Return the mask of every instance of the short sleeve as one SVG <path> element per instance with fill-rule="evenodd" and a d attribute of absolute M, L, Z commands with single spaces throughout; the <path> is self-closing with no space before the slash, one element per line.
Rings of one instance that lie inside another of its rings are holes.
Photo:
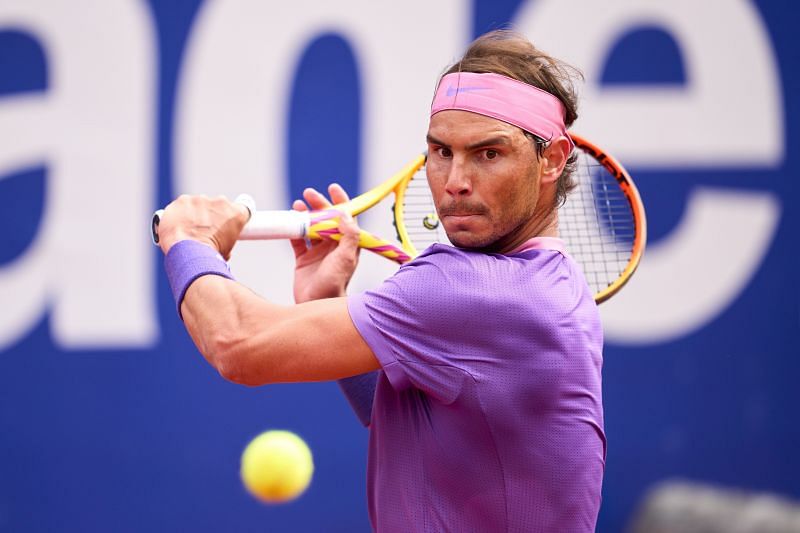
<path fill-rule="evenodd" d="M 473 314 L 483 297 L 474 287 L 481 282 L 480 275 L 465 252 L 436 244 L 424 254 L 407 264 L 375 290 L 352 296 L 348 299 L 348 309 L 356 328 L 375 354 L 392 386 L 397 390 L 416 387 L 446 403 L 450 403 L 458 396 L 463 380 L 471 377 L 468 354 L 463 350 L 465 346 L 475 344 L 463 330 L 478 322 Z"/>

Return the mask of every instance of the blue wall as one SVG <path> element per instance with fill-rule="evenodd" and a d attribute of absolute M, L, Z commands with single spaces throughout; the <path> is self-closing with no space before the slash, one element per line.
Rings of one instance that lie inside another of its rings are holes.
<path fill-rule="evenodd" d="M 189 98 L 182 77 L 201 16 L 207 25 L 212 2 L 155 0 L 137 4 L 145 28 L 143 53 L 108 63 L 92 89 L 107 94 L 119 70 L 142 64 L 150 69 L 140 94 L 148 115 L 141 176 L 128 179 L 120 162 L 119 174 L 85 175 L 85 182 L 114 188 L 132 185 L 144 201 L 126 195 L 120 205 L 133 206 L 138 217 L 123 223 L 119 238 L 98 238 L 105 220 L 69 211 L 84 182 L 60 173 L 101 153 L 104 140 L 91 136 L 88 116 L 75 113 L 41 119 L 36 105 L 47 111 L 51 95 L 72 95 L 69 77 L 60 64 L 92 69 L 92 64 L 61 62 L 61 47 L 90 58 L 102 41 L 81 42 L 79 37 L 49 39 L 31 7 L 0 6 L 0 223 L 8 230 L 0 234 L 0 531 L 367 531 L 365 484 L 366 434 L 332 383 L 245 388 L 225 382 L 202 360 L 177 319 L 156 248 L 142 248 L 146 275 L 132 282 L 119 270 L 117 285 L 144 288 L 144 304 L 122 306 L 109 290 L 91 300 L 106 302 L 97 318 L 81 306 L 80 288 L 68 289 L 95 264 L 116 268 L 108 255 L 141 245 L 123 237 L 125 228 L 139 228 L 146 240 L 147 214 L 182 190 L 177 160 L 181 98 Z M 798 159 L 793 149 L 800 110 L 795 97 L 800 83 L 795 3 L 756 1 L 751 16 L 763 30 L 776 84 L 758 99 L 772 98 L 778 113 L 765 127 L 778 135 L 770 146 L 748 115 L 748 100 L 728 106 L 739 137 L 765 149 L 724 160 L 725 148 L 707 147 L 717 159 L 677 155 L 665 163 L 633 145 L 639 129 L 586 116 L 591 137 L 620 151 L 638 183 L 648 209 L 652 250 L 670 250 L 696 191 L 734 192 L 765 211 L 762 237 L 737 285 L 692 323 L 661 328 L 634 315 L 672 316 L 662 308 L 675 303 L 652 298 L 648 308 L 622 302 L 609 319 L 604 375 L 608 459 L 599 531 L 621 531 L 647 488 L 662 480 L 676 477 L 800 497 L 799 429 L 794 412 L 800 401 L 800 292 L 798 288 Z M 364 66 L 365 44 L 352 37 L 346 26 L 317 24 L 296 49 L 288 94 L 269 92 L 263 98 L 280 99 L 287 113 L 274 137 L 283 141 L 262 147 L 283 160 L 283 174 L 262 178 L 280 183 L 276 205 L 286 205 L 307 185 L 323 186 L 334 178 L 351 190 L 363 190 L 376 179 L 365 175 L 364 164 L 376 134 L 368 101 L 373 71 Z M 696 82 L 689 46 L 653 15 L 626 29 L 607 49 L 602 70 L 586 73 L 587 82 L 599 88 L 639 87 L 681 90 Z M 238 478 L 238 456 L 251 437 L 268 428 L 290 428 L 308 441 L 318 467 L 311 487 L 296 503 L 264 507 L 247 495 Z M 690 303 L 705 301 L 704 288 L 718 278 L 702 269 L 738 246 L 737 236 L 721 233 L 703 243 L 694 270 L 643 265 L 641 287 L 636 277 L 625 291 L 658 294 L 659 283 L 695 286 Z M 465 22 L 460 41 L 439 56 L 416 39 L 390 46 L 408 47 L 409 58 L 431 55 L 442 69 L 475 34 L 521 19 L 524 10 L 546 2 L 461 2 Z M 706 40 L 723 57 L 744 56 L 734 77 L 746 84 L 751 72 L 744 40 L 729 39 L 723 30 L 731 23 L 724 9 L 717 9 L 718 18 L 706 28 Z M 39 248 L 48 250 L 30 263 L 44 270 L 28 279 L 15 270 Z M 123 140 L 138 127 L 122 118 L 108 122 Z M 459 24 L 457 11 L 426 26 Z M 628 336 L 621 327 L 627 312 L 639 332 Z M 113 324 L 113 315 L 142 325 L 136 330 Z M 371 20 L 346 1 L 352 21 Z M 273 9 L 275 17 L 292 18 L 292 5 Z M 75 126 L 80 148 L 63 144 Z M 422 145 L 424 130 L 414 139 L 395 142 Z M 742 220 L 752 213 L 745 200 L 740 204 Z M 66 149 L 87 151 L 81 157 L 64 156 Z M 78 7 L 61 20 L 83 17 Z M 62 230 L 76 220 L 81 233 Z M 391 143 L 392 122 L 381 124 Z M 31 118 L 20 128 L 15 112 Z M 40 1 L 42 13 L 59 3 Z M 436 72 L 420 84 L 432 89 Z M 267 285 L 288 285 L 288 279 L 268 281 Z M 652 282 L 644 268 L 663 277 Z M 567 40 L 583 38 L 566 29 Z M 54 100 L 53 107 L 74 110 Z"/>

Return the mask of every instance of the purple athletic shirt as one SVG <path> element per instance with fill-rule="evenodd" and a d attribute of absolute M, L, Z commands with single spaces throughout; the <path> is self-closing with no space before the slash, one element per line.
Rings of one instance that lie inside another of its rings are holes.
<path fill-rule="evenodd" d="M 605 453 L 601 391 L 602 333 L 597 307 L 580 269 L 563 251 L 560 239 L 536 238 L 509 255 L 481 253 L 435 244 L 373 291 L 349 297 L 348 308 L 354 324 L 381 364 L 371 416 L 368 467 L 368 501 L 371 524 L 377 532 L 448 531 L 593 532 L 599 508 Z"/>

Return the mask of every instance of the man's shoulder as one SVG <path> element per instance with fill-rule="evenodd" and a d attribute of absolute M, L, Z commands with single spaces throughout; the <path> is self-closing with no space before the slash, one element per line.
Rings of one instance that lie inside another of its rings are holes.
<path fill-rule="evenodd" d="M 457 287 L 463 287 L 479 281 L 483 283 L 490 282 L 492 277 L 490 265 L 492 261 L 492 255 L 443 244 L 432 244 L 414 259 L 400 268 L 395 277 L 398 282 L 403 283 L 408 282 L 416 284 L 420 282 L 424 285 L 451 285 Z"/>
<path fill-rule="evenodd" d="M 469 250 L 456 247 L 448 244 L 434 243 L 420 253 L 411 263 L 422 261 L 444 261 L 462 259 L 467 259 L 474 256 L 482 255 Z"/>
<path fill-rule="evenodd" d="M 554 260 L 560 264 L 559 254 L 550 250 L 538 250 L 510 256 L 492 253 L 487 253 L 440 244 L 435 244 L 429 247 L 412 261 L 402 266 L 389 282 L 407 293 L 447 294 L 449 299 L 462 300 L 461 296 L 466 296 L 470 299 L 484 298 L 488 301 L 497 301 L 497 297 L 503 294 L 514 293 L 536 284 L 540 288 L 547 284 L 546 278 L 551 277 L 547 270 L 539 268 L 542 263 Z M 561 266 L 557 265 L 548 270 L 562 270 Z"/>
<path fill-rule="evenodd" d="M 486 253 L 437 244 L 427 249 L 398 273 L 397 282 L 405 294 L 438 295 L 451 305 L 466 307 L 476 310 L 488 307 L 495 309 L 499 302 L 516 312 L 532 316 L 540 313 L 531 313 L 530 309 L 546 310 L 553 316 L 572 313 L 579 302 L 585 303 L 587 308 L 596 311 L 593 299 L 579 266 L 562 251 L 548 248 L 526 250 L 508 255 Z"/>
<path fill-rule="evenodd" d="M 451 245 L 436 243 L 427 248 L 406 266 L 437 266 L 444 265 L 454 268 L 462 268 L 466 269 L 477 268 L 485 264 L 491 263 L 504 256 L 497 254 L 487 253 L 463 248 L 459 248 Z"/>
<path fill-rule="evenodd" d="M 536 264 L 555 261 L 558 265 L 566 268 L 565 255 L 556 250 L 546 249 L 528 250 L 518 253 L 506 255 L 498 253 L 489 253 L 441 244 L 435 244 L 429 247 L 413 260 L 399 269 L 417 270 L 428 272 L 446 270 L 452 274 L 460 272 L 479 275 L 485 281 L 491 282 L 491 280 L 504 281 L 517 274 L 526 276 L 537 270 Z"/>

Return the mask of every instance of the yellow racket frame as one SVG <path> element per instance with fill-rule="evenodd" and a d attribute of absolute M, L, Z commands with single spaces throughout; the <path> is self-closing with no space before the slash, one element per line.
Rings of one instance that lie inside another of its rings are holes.
<path fill-rule="evenodd" d="M 607 287 L 594 294 L 595 301 L 599 304 L 618 292 L 630 279 L 638 267 L 646 245 L 647 237 L 647 226 L 644 206 L 637 188 L 626 169 L 612 156 L 580 135 L 570 132 L 570 136 L 578 149 L 585 151 L 606 168 L 617 181 L 630 206 L 634 221 L 634 238 L 629 260 L 619 277 Z M 426 162 L 425 154 L 419 156 L 386 182 L 351 202 L 356 205 L 351 209 L 360 208 L 360 212 L 370 208 L 390 192 L 394 191 L 396 198 L 393 212 L 399 239 L 403 250 L 412 258 L 420 254 L 413 245 L 406 229 L 403 212 L 403 206 L 407 183 Z"/>

